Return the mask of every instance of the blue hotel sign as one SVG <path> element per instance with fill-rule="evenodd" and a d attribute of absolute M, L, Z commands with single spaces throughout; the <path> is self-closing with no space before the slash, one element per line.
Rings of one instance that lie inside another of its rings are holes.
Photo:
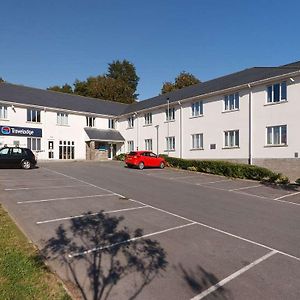
<path fill-rule="evenodd" d="M 34 137 L 42 137 L 42 129 L 38 128 L 17 127 L 15 127 L 17 126 L 0 126 L 0 136 L 15 136 Z"/>

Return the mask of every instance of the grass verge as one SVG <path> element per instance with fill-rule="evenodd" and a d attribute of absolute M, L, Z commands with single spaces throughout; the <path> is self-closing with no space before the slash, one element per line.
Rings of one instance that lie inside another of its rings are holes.
<path fill-rule="evenodd" d="M 35 299 L 40 300 L 45 299 L 69 300 L 71 299 L 64 289 L 62 285 L 56 277 L 56 276 L 49 271 L 38 254 L 38 252 L 17 227 L 0 204 L 0 300 L 23 299 Z"/>

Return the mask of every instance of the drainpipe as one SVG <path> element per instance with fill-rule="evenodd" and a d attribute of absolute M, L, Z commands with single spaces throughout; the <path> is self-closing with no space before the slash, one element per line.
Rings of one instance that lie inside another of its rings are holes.
<path fill-rule="evenodd" d="M 248 162 L 251 166 L 253 163 L 253 154 L 252 143 L 253 145 L 252 136 L 252 93 L 251 86 L 252 85 L 248 84 L 249 92 L 249 151 Z"/>
<path fill-rule="evenodd" d="M 157 141 L 156 139 L 157 147 L 157 152 L 156 152 L 158 156 L 159 154 L 159 125 L 157 125 L 155 126 L 156 130 L 156 137 Z"/>
<path fill-rule="evenodd" d="M 170 111 L 169 112 L 170 107 L 169 102 L 169 98 L 167 98 L 167 119 L 168 117 L 167 122 L 167 134 L 168 140 L 169 142 L 170 123 L 170 113 L 169 115 Z M 167 144 L 167 154 L 169 157 L 169 150 L 170 152 L 169 148 L 170 148 L 168 143 Z"/>
<path fill-rule="evenodd" d="M 180 158 L 182 158 L 182 106 L 181 101 L 178 101 L 178 103 L 180 107 L 180 124 L 179 133 L 180 149 Z"/>

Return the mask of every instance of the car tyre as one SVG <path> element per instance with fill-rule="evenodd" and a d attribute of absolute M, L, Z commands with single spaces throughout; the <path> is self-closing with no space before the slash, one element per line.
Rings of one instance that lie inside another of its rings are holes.
<path fill-rule="evenodd" d="M 144 169 L 144 163 L 142 162 L 140 162 L 138 166 L 139 169 L 142 170 Z"/>
<path fill-rule="evenodd" d="M 23 161 L 22 161 L 21 165 L 22 169 L 26 169 L 25 170 L 31 169 L 32 166 L 29 160 L 25 160 Z"/>
<path fill-rule="evenodd" d="M 162 169 L 166 166 L 165 165 L 162 161 L 160 164 L 160 168 Z"/>

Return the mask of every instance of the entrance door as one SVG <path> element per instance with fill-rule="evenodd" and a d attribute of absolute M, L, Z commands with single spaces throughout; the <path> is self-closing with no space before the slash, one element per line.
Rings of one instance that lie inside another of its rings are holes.
<path fill-rule="evenodd" d="M 49 159 L 53 159 L 54 157 L 54 141 L 48 141 L 48 157 Z"/>
<path fill-rule="evenodd" d="M 113 159 L 116 155 L 116 148 L 117 150 L 116 144 L 109 144 L 108 147 L 108 159 Z"/>

